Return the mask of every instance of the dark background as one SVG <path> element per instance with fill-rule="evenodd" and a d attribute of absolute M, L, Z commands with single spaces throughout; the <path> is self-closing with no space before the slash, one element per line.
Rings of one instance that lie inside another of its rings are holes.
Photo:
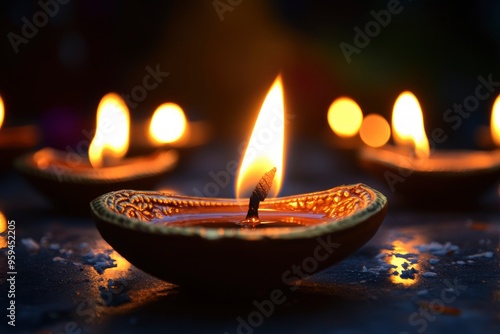
<path fill-rule="evenodd" d="M 276 75 L 282 72 L 289 116 L 286 174 L 282 195 L 303 194 L 345 184 L 363 182 L 389 196 L 389 212 L 377 235 L 360 250 L 342 262 L 302 282 L 300 287 L 255 333 L 414 333 L 424 331 L 409 318 L 427 303 L 442 300 L 446 280 L 468 286 L 448 307 L 448 311 L 424 323 L 428 333 L 498 333 L 500 294 L 498 184 L 481 198 L 468 190 L 458 195 L 471 202 L 481 201 L 477 210 L 456 204 L 444 195 L 433 210 L 427 209 L 417 200 L 404 203 L 401 190 L 390 192 L 385 182 L 374 180 L 361 171 L 349 151 L 333 150 L 328 139 L 334 140 L 325 118 L 329 104 L 337 97 L 348 94 L 359 103 L 365 114 L 377 112 L 389 119 L 395 98 L 407 88 L 417 95 L 424 110 L 427 133 L 441 126 L 449 137 L 439 148 L 473 148 L 476 128 L 488 124 L 493 101 L 500 92 L 500 86 L 455 132 L 442 119 L 444 111 L 475 93 L 479 75 L 500 82 L 500 1 L 402 1 L 403 12 L 391 17 L 391 23 L 348 63 L 339 48 L 341 42 L 353 44 L 355 26 L 363 29 L 373 18 L 369 11 L 386 10 L 389 0 L 356 2 L 269 0 L 243 0 L 221 20 L 211 1 L 130 1 L 70 0 L 15 53 L 7 36 L 11 32 L 21 36 L 24 16 L 30 23 L 41 9 L 39 1 L 7 0 L 0 1 L 0 91 L 7 107 L 6 127 L 26 123 L 38 123 L 44 136 L 40 147 L 49 145 L 63 149 L 87 139 L 81 131 L 93 129 L 97 103 L 109 90 L 128 95 L 145 78 L 147 65 L 171 74 L 131 112 L 135 121 L 149 118 L 158 104 L 170 101 L 180 103 L 190 119 L 206 120 L 214 126 L 213 143 L 181 152 L 181 166 L 168 175 L 158 189 L 194 196 L 215 180 L 212 173 L 225 173 L 227 161 L 240 159 L 235 147 L 248 138 L 263 99 Z M 120 264 L 100 275 L 91 266 L 82 264 L 82 256 L 90 249 L 100 253 L 112 248 L 99 234 L 88 213 L 83 216 L 58 211 L 57 207 L 11 170 L 0 181 L 0 213 L 16 222 L 17 289 L 18 331 L 45 333 L 69 332 L 66 326 L 76 322 L 83 333 L 130 333 L 143 332 L 209 333 L 236 332 L 238 315 L 245 317 L 256 308 L 249 301 L 232 303 L 186 293 L 133 267 L 116 252 L 111 253 Z M 459 251 L 440 256 L 435 268 L 427 261 L 431 255 L 418 252 L 419 274 L 406 285 L 396 281 L 398 276 L 378 269 L 384 252 L 417 252 L 414 246 L 435 243 L 458 245 Z M 102 290 L 108 279 L 126 279 L 131 301 L 115 307 L 103 303 Z M 20 242 L 24 237 L 61 246 L 60 251 L 44 247 L 34 255 Z M 0 309 L 6 310 L 7 283 L 3 285 L 7 262 L 0 251 Z M 218 188 L 217 197 L 234 197 L 231 186 Z M 95 321 L 77 312 L 81 304 L 94 313 Z M 79 188 L 68 200 L 82 204 Z M 446 195 L 446 190 L 430 187 L 429 191 Z M 437 273 L 436 278 L 420 275 L 431 270 Z M 476 256 L 489 251 L 493 256 Z"/>
<path fill-rule="evenodd" d="M 41 7 L 37 1 L 6 0 L 1 2 L 1 32 L 0 90 L 7 108 L 6 125 L 33 121 L 41 125 L 45 144 L 58 147 L 75 144 L 83 138 L 81 131 L 93 127 L 97 104 L 102 96 L 111 90 L 125 95 L 142 82 L 146 65 L 171 74 L 131 111 L 134 119 L 148 118 L 159 104 L 169 101 L 177 102 L 184 108 L 189 118 L 209 120 L 215 128 L 216 139 L 234 138 L 238 142 L 247 138 L 265 95 L 276 75 L 281 72 L 284 80 L 287 112 L 296 116 L 287 129 L 290 135 L 297 138 L 318 136 L 319 130 L 328 131 L 326 112 L 332 100 L 341 95 L 349 95 L 359 103 L 365 113 L 378 112 L 389 120 L 395 97 L 408 88 L 419 98 L 424 111 L 427 131 L 437 127 L 445 129 L 450 138 L 439 147 L 474 147 L 473 134 L 479 125 L 488 125 L 491 108 L 497 91 L 454 132 L 442 117 L 444 111 L 473 93 L 478 83 L 477 77 L 492 74 L 493 80 L 500 81 L 500 4 L 496 1 L 401 1 L 402 12 L 391 17 L 391 22 L 347 63 L 338 44 L 342 42 L 353 44 L 355 26 L 362 28 L 373 19 L 369 11 L 386 9 L 389 1 L 344 2 L 291 0 L 246 0 L 224 13 L 222 22 L 212 1 L 71 1 L 59 7 L 56 14 L 15 52 L 8 38 L 10 31 L 22 36 L 23 16 L 31 22 Z"/>

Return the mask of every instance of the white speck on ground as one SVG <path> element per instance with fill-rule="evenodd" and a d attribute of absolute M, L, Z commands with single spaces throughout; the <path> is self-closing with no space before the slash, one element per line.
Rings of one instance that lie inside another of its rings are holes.
<path fill-rule="evenodd" d="M 492 258 L 493 256 L 493 252 L 489 251 L 481 253 L 466 256 L 467 259 L 479 258 L 483 257 L 488 258 Z"/>
<path fill-rule="evenodd" d="M 414 253 L 400 254 L 402 253 L 394 253 L 393 255 L 398 258 L 403 258 L 410 261 L 411 260 L 417 258 L 418 258 L 419 255 Z"/>
<path fill-rule="evenodd" d="M 428 244 L 424 244 L 415 246 L 415 248 L 419 250 L 421 252 L 426 252 L 430 253 L 434 255 L 445 255 L 449 253 L 453 253 L 458 251 L 459 247 L 456 245 L 451 244 L 450 242 L 446 242 L 445 244 L 442 244 L 438 242 L 432 242 Z"/>
<path fill-rule="evenodd" d="M 29 252 L 38 252 L 40 248 L 39 244 L 31 238 L 24 238 L 20 240 L 23 245 L 28 251 Z"/>
<path fill-rule="evenodd" d="M 418 297 L 419 296 L 425 295 L 429 293 L 430 292 L 426 289 L 424 289 L 417 292 Z"/>
<path fill-rule="evenodd" d="M 386 272 L 392 268 L 397 268 L 397 266 L 383 262 L 382 260 L 379 265 L 374 267 L 368 268 L 364 265 L 362 269 L 362 272 L 369 272 L 377 275 L 381 272 Z"/>
<path fill-rule="evenodd" d="M 61 246 L 59 246 L 61 245 L 57 243 L 53 243 L 49 245 L 48 249 L 51 250 L 59 250 Z"/>
<path fill-rule="evenodd" d="M 437 273 L 433 272 L 425 272 L 421 274 L 422 276 L 427 277 L 436 277 L 437 275 Z"/>
<path fill-rule="evenodd" d="M 93 265 L 94 269 L 100 274 L 103 274 L 104 270 L 117 266 L 116 260 L 112 259 L 109 254 L 113 251 L 112 250 L 94 254 L 94 253 L 91 249 L 88 253 L 82 256 L 83 262 L 84 264 L 88 264 Z"/>

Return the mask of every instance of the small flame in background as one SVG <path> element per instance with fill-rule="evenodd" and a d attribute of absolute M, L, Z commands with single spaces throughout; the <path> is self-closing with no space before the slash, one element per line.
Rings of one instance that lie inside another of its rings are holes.
<path fill-rule="evenodd" d="M 370 114 L 365 116 L 362 123 L 359 133 L 362 140 L 367 145 L 375 148 L 384 146 L 388 142 L 390 138 L 391 132 L 389 123 L 381 115 L 375 114 Z"/>
<path fill-rule="evenodd" d="M 500 147 L 500 94 L 496 99 L 493 106 L 491 116 L 491 133 L 492 139 L 495 145 L 499 147 Z"/>
<path fill-rule="evenodd" d="M 347 97 L 340 97 L 333 101 L 328 111 L 327 118 L 330 126 L 334 133 L 341 137 L 352 137 L 357 134 L 361 126 L 363 118 L 363 114 L 361 109 L 355 101 Z"/>
<path fill-rule="evenodd" d="M 271 87 L 263 103 L 243 158 L 237 178 L 236 189 L 237 198 L 249 197 L 251 193 L 263 175 L 274 167 L 276 167 L 277 171 L 271 188 L 269 193 L 269 197 L 276 197 L 280 190 L 283 176 L 284 144 L 284 118 L 285 120 L 283 89 L 282 84 L 281 77 L 278 76 Z"/>
<path fill-rule="evenodd" d="M 420 158 L 428 158 L 430 155 L 430 149 L 428 140 L 425 131 L 422 112 L 420 105 L 417 98 L 411 92 L 405 91 L 398 97 L 393 108 L 392 121 L 392 125 L 393 137 L 397 145 L 409 147 L 413 149 L 416 156 Z"/>
<path fill-rule="evenodd" d="M 149 135 L 150 141 L 157 145 L 171 143 L 177 141 L 185 134 L 187 126 L 187 121 L 183 109 L 178 105 L 174 103 L 164 103 L 156 109 L 151 120 L 149 128 Z"/>
<path fill-rule="evenodd" d="M 7 236 L 6 236 L 1 235 L 7 231 L 7 221 L 3 213 L 0 210 L 0 249 L 8 247 L 7 246 Z"/>
<path fill-rule="evenodd" d="M 124 157 L 128 149 L 129 141 L 129 136 L 130 120 L 129 111 L 126 104 L 120 96 L 115 93 L 109 93 L 102 98 L 99 104 L 97 112 L 97 121 L 96 132 L 89 148 L 89 160 L 94 168 L 100 167 L 112 164 Z"/>
<path fill-rule="evenodd" d="M 4 121 L 5 113 L 4 103 L 2 98 L 0 95 L 0 129 L 2 126 Z"/>

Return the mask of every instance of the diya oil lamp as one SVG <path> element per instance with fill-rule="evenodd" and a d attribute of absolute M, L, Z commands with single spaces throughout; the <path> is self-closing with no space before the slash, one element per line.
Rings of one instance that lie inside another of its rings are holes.
<path fill-rule="evenodd" d="M 290 284 L 341 260 L 361 247 L 375 234 L 385 215 L 388 201 L 381 193 L 363 184 L 343 185 L 324 191 L 277 198 L 283 175 L 284 124 L 276 124 L 276 119 L 285 120 L 281 79 L 277 77 L 263 104 L 239 170 L 236 186 L 237 199 L 193 197 L 160 192 L 123 190 L 107 193 L 95 199 L 90 203 L 92 215 L 102 237 L 119 253 L 135 266 L 157 277 L 186 288 L 225 293 L 248 291 Z M 260 151 L 252 149 L 260 134 L 273 128 L 273 140 Z M 303 268 L 299 277 L 290 271 L 297 266 Z M 241 198 L 251 191 L 250 199 Z M 278 111 L 283 117 L 272 117 Z"/>
<path fill-rule="evenodd" d="M 402 195 L 408 199 L 417 200 L 419 204 L 434 205 L 455 204 L 474 204 L 477 198 L 486 190 L 495 185 L 500 177 L 500 150 L 486 151 L 432 151 L 424 127 L 422 112 L 417 98 L 411 92 L 403 92 L 398 98 L 394 107 L 392 119 L 392 132 L 396 146 L 387 145 L 380 149 L 372 148 L 365 148 L 361 150 L 360 158 L 363 166 L 370 172 L 384 180 L 392 191 Z M 432 143 L 440 143 L 446 139 L 443 129 L 433 129 L 431 138 Z M 496 119 L 492 124 L 492 136 L 497 136 L 499 124 Z"/>
<path fill-rule="evenodd" d="M 60 151 L 50 148 L 45 148 L 18 158 L 15 165 L 21 174 L 37 189 L 62 208 L 71 210 L 88 209 L 88 202 L 100 194 L 118 189 L 138 187 L 149 189 L 156 185 L 177 163 L 178 155 L 175 150 L 166 150 L 158 151 L 148 155 L 128 158 L 122 158 L 126 155 L 129 142 L 129 128 L 130 124 L 128 108 L 123 100 L 116 93 L 109 93 L 103 97 L 99 104 L 97 112 L 97 124 L 95 136 L 89 146 L 88 157 L 78 156 L 71 152 Z"/>
<path fill-rule="evenodd" d="M 18 156 L 32 149 L 37 145 L 39 136 L 37 129 L 34 125 L 28 125 L 12 127 L 2 127 L 6 113 L 3 100 L 0 95 L 0 157 L 1 155 L 0 164 L 0 172 L 8 170 L 12 165 L 13 160 Z"/>

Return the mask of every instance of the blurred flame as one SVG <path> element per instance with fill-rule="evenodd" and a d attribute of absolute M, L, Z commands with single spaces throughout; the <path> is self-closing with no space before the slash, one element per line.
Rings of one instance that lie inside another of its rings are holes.
<path fill-rule="evenodd" d="M 500 147 L 500 94 L 496 99 L 494 104 L 493 107 L 491 117 L 491 133 L 493 141 L 495 145 Z"/>
<path fill-rule="evenodd" d="M 0 128 L 2 127 L 4 119 L 5 113 L 4 103 L 2 98 L 0 95 Z"/>
<path fill-rule="evenodd" d="M 395 103 L 392 116 L 392 127 L 394 139 L 396 144 L 404 146 L 412 146 L 417 157 L 426 158 L 430 156 L 430 147 L 426 136 L 421 108 L 417 98 L 410 91 L 405 91 L 398 97 Z"/>
<path fill-rule="evenodd" d="M 361 109 L 355 101 L 346 97 L 341 97 L 332 102 L 329 108 L 327 117 L 329 125 L 336 135 L 343 137 L 351 137 L 357 134 L 361 126 L 363 118 L 363 114 Z"/>
<path fill-rule="evenodd" d="M 3 213 L 0 211 L 0 249 L 7 247 L 7 238 L 8 237 L 1 235 L 2 234 L 7 231 L 7 221 Z"/>
<path fill-rule="evenodd" d="M 89 160 L 94 168 L 105 166 L 107 160 L 117 160 L 123 157 L 127 153 L 129 142 L 129 134 L 130 120 L 128 108 L 121 97 L 114 93 L 109 93 L 100 100 L 97 112 L 97 121 L 96 132 L 89 148 Z"/>
<path fill-rule="evenodd" d="M 237 178 L 236 189 L 237 198 L 248 197 L 264 174 L 269 171 L 274 167 L 278 168 L 271 188 L 269 193 L 269 197 L 276 197 L 280 190 L 283 174 L 284 146 L 284 103 L 282 82 L 280 76 L 278 76 L 271 87 L 263 103 L 243 158 Z"/>
<path fill-rule="evenodd" d="M 372 147 L 380 147 L 386 144 L 390 138 L 390 132 L 391 132 L 389 123 L 381 115 L 375 114 L 368 114 L 363 120 L 360 130 L 360 136 L 363 142 L 368 145 Z"/>
<path fill-rule="evenodd" d="M 164 103 L 158 107 L 154 113 L 150 123 L 149 132 L 149 137 L 152 142 L 158 144 L 171 143 L 180 139 L 186 131 L 187 123 L 184 112 L 180 106 L 174 103 Z"/>

